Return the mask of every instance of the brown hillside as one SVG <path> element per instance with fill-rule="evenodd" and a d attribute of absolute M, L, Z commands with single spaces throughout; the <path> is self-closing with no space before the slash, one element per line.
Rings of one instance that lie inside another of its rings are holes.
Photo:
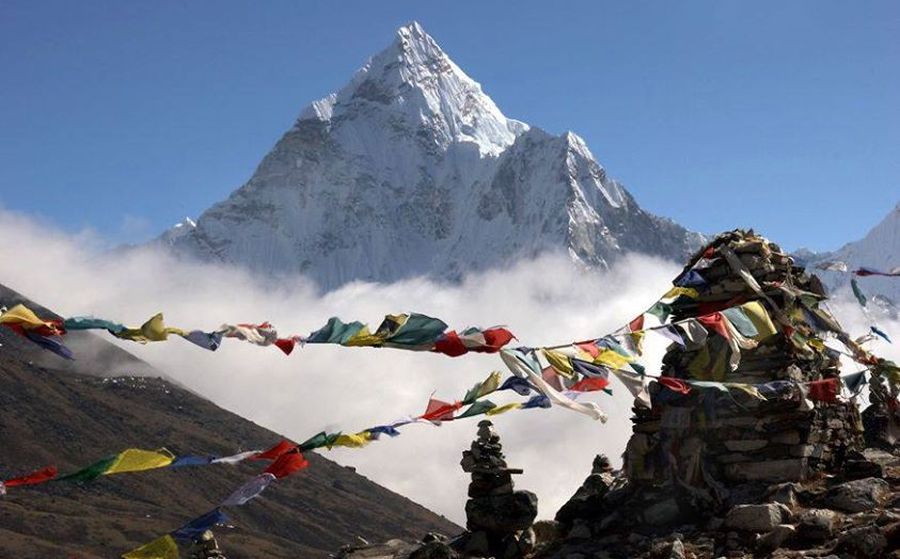
<path fill-rule="evenodd" d="M 79 362 L 70 365 L 5 329 L 0 331 L 0 479 L 23 474 L 51 463 L 67 472 L 130 446 L 146 448 L 166 447 L 176 454 L 225 454 L 273 445 L 281 437 L 159 377 L 102 377 L 127 370 L 154 371 L 149 365 L 94 335 L 83 336 L 78 345 L 91 350 L 88 359 L 75 347 Z M 211 509 L 240 484 L 262 469 L 262 462 L 235 466 L 224 465 L 160 470 L 99 478 L 91 484 L 51 483 L 31 488 L 13 488 L 0 501 L 0 558 L 111 558 L 146 542 Z M 274 558 L 322 557 L 360 536 L 374 542 L 394 537 L 419 538 L 430 530 L 453 534 L 461 530 L 451 522 L 341 466 L 312 453 L 309 468 L 274 484 L 263 496 L 245 506 L 229 509 L 235 526 L 216 533 L 223 548 L 231 558 Z M 24 300 L 17 294 L 0 286 L 0 304 L 10 305 Z"/>

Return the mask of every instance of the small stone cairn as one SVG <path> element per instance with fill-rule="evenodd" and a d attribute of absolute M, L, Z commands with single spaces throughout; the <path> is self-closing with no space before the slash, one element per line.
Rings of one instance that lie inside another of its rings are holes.
<path fill-rule="evenodd" d="M 472 475 L 468 491 L 469 499 L 466 504 L 467 533 L 457 540 L 457 546 L 465 557 L 495 557 L 499 559 L 512 559 L 524 557 L 532 550 L 534 537 L 531 527 L 537 513 L 537 496 L 531 492 L 514 490 L 512 475 L 522 473 L 521 469 L 509 468 L 504 458 L 500 438 L 490 421 L 485 420 L 478 423 L 477 438 L 468 450 L 464 451 L 460 465 L 464 471 Z"/>

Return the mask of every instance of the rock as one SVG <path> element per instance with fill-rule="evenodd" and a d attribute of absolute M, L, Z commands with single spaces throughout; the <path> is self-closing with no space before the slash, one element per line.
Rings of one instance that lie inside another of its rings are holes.
<path fill-rule="evenodd" d="M 654 504 L 646 508 L 643 513 L 644 521 L 648 524 L 654 526 L 660 526 L 672 523 L 679 517 L 681 513 L 679 505 L 674 498 L 670 498 Z"/>
<path fill-rule="evenodd" d="M 807 470 L 807 458 L 794 458 L 790 459 L 772 460 L 759 462 L 737 463 L 726 465 L 725 474 L 727 478 L 733 481 L 782 481 L 788 479 L 799 480 L 803 478 Z"/>
<path fill-rule="evenodd" d="M 825 509 L 808 509 L 799 514 L 798 519 L 798 537 L 815 542 L 823 542 L 833 537 L 841 521 L 840 515 L 833 511 Z"/>
<path fill-rule="evenodd" d="M 467 526 L 470 530 L 483 530 L 497 534 L 510 533 L 528 528 L 533 522 L 537 514 L 537 498 L 535 494 L 529 491 L 517 491 L 510 494 L 469 499 L 466 504 Z"/>
<path fill-rule="evenodd" d="M 669 555 L 669 559 L 685 559 L 685 550 L 684 545 L 680 539 L 677 539 L 672 542 Z"/>
<path fill-rule="evenodd" d="M 793 483 L 785 483 L 776 486 L 771 490 L 770 499 L 773 503 L 779 503 L 787 506 L 788 507 L 794 507 L 798 505 L 797 493 L 796 491 L 797 485 Z"/>
<path fill-rule="evenodd" d="M 734 440 L 724 441 L 724 444 L 729 451 L 736 452 L 743 452 L 759 450 L 767 446 L 769 442 L 762 439 L 748 439 L 746 440 Z"/>
<path fill-rule="evenodd" d="M 449 547 L 446 543 L 439 541 L 431 541 L 418 548 L 410 554 L 408 559 L 458 559 L 458 554 Z"/>
<path fill-rule="evenodd" d="M 880 556 L 887 547 L 889 542 L 880 529 L 875 526 L 861 526 L 846 531 L 840 538 L 837 546 L 834 550 L 838 553 L 847 553 L 855 557 L 866 557 L 871 558 Z"/>
<path fill-rule="evenodd" d="M 574 519 L 579 518 L 587 519 L 598 518 L 607 512 L 603 504 L 603 499 L 608 493 L 613 482 L 613 477 L 607 473 L 593 473 L 587 477 L 582 485 L 570 499 L 560 509 L 557 513 L 555 519 L 562 524 L 570 525 Z"/>
<path fill-rule="evenodd" d="M 738 505 L 732 508 L 728 513 L 725 519 L 725 527 L 737 530 L 755 532 L 769 532 L 784 521 L 784 512 L 779 504 L 770 503 L 755 505 L 751 504 L 745 505 Z"/>
<path fill-rule="evenodd" d="M 561 534 L 561 528 L 558 522 L 550 520 L 541 520 L 533 524 L 532 528 L 534 535 L 536 545 L 545 545 L 558 540 Z"/>
<path fill-rule="evenodd" d="M 759 538 L 756 543 L 757 551 L 764 553 L 769 553 L 781 547 L 783 543 L 789 540 L 796 532 L 796 528 L 788 524 L 782 524 L 777 526 L 772 530 Z"/>
<path fill-rule="evenodd" d="M 885 480 L 877 478 L 865 478 L 844 483 L 830 489 L 826 495 L 824 501 L 827 506 L 846 512 L 854 513 L 871 510 L 879 506 L 889 495 L 889 485 Z"/>
<path fill-rule="evenodd" d="M 568 539 L 590 539 L 592 534 L 589 526 L 582 522 L 577 522 L 568 533 Z"/>

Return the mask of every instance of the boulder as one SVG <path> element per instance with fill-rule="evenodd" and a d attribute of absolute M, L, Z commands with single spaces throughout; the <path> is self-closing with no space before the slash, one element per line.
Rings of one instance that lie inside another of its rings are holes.
<path fill-rule="evenodd" d="M 796 528 L 788 524 L 782 524 L 777 526 L 772 530 L 759 538 L 756 543 L 757 551 L 763 553 L 770 553 L 779 548 L 796 533 Z"/>
<path fill-rule="evenodd" d="M 613 476 L 607 473 L 591 473 L 570 500 L 565 503 L 557 513 L 555 519 L 565 525 L 570 525 L 577 518 L 588 519 L 601 517 L 606 511 L 602 500 L 608 493 L 613 482 Z"/>
<path fill-rule="evenodd" d="M 839 514 L 833 511 L 826 509 L 808 509 L 799 514 L 798 519 L 798 537 L 814 542 L 821 542 L 832 538 L 841 522 L 841 518 Z"/>
<path fill-rule="evenodd" d="M 885 480 L 877 478 L 865 478 L 851 481 L 832 487 L 825 496 L 824 502 L 828 507 L 851 513 L 861 512 L 871 510 L 879 506 L 888 496 L 890 491 L 889 485 Z"/>
<path fill-rule="evenodd" d="M 769 532 L 788 518 L 784 518 L 784 512 L 779 504 L 774 503 L 760 504 L 737 505 L 729 511 L 725 519 L 725 526 L 730 529 L 753 532 Z"/>
<path fill-rule="evenodd" d="M 888 546 L 888 540 L 878 527 L 869 525 L 871 526 L 863 526 L 847 530 L 840 538 L 837 546 L 835 552 L 841 554 L 848 554 L 854 557 L 865 557 L 870 558 L 879 557 Z"/>

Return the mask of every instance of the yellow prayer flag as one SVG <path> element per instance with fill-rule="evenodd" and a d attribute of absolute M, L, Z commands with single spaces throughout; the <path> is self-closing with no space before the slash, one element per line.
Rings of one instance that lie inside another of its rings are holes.
<path fill-rule="evenodd" d="M 593 361 L 596 364 L 602 365 L 612 369 L 621 369 L 628 365 L 632 360 L 624 356 L 615 350 L 609 349 L 603 349 Z"/>
<path fill-rule="evenodd" d="M 479 398 L 495 391 L 499 388 L 501 375 L 499 371 L 493 371 L 485 381 L 483 381 L 479 388 L 477 396 Z"/>
<path fill-rule="evenodd" d="M 165 535 L 142 546 L 122 555 L 122 559 L 179 559 L 179 553 L 177 544 L 171 535 Z"/>
<path fill-rule="evenodd" d="M 514 409 L 520 408 L 523 404 L 516 402 L 511 403 L 496 407 L 486 411 L 484 415 L 492 416 L 501 414 Z"/>
<path fill-rule="evenodd" d="M 31 310 L 22 304 L 18 304 L 0 315 L 0 324 L 16 324 L 20 325 L 27 330 L 43 327 L 53 328 L 55 326 L 52 323 L 42 320 Z"/>
<path fill-rule="evenodd" d="M 372 334 L 368 327 L 369 326 L 363 326 L 360 330 L 351 336 L 343 345 L 353 347 L 362 347 L 379 346 L 383 344 L 384 338 L 378 335 Z"/>
<path fill-rule="evenodd" d="M 371 439 L 371 435 L 368 431 L 365 431 L 354 434 L 340 434 L 330 446 L 335 447 L 359 448 L 368 444 Z"/>
<path fill-rule="evenodd" d="M 154 451 L 132 448 L 121 452 L 116 459 L 104 473 L 106 475 L 142 471 L 166 467 L 174 461 L 175 457 L 172 453 L 165 449 Z"/>
<path fill-rule="evenodd" d="M 574 369 L 569 357 L 559 351 L 550 349 L 542 349 L 542 354 L 554 370 L 561 375 L 568 378 L 572 377 L 574 373 Z"/>
<path fill-rule="evenodd" d="M 757 330 L 757 335 L 752 338 L 758 341 L 761 341 L 777 333 L 777 330 L 764 306 L 758 300 L 741 305 L 741 308 Z"/>
<path fill-rule="evenodd" d="M 680 296 L 685 296 L 694 299 L 699 298 L 699 293 L 696 289 L 688 287 L 680 287 L 676 286 L 671 289 L 661 297 L 660 301 L 668 301 L 676 299 Z"/>
<path fill-rule="evenodd" d="M 167 328 L 164 323 L 163 314 L 159 312 L 147 321 L 139 328 L 128 328 L 114 335 L 120 338 L 143 343 L 154 341 L 163 341 L 167 340 L 169 334 L 174 334 L 183 336 L 187 334 L 183 330 L 176 328 Z"/>
<path fill-rule="evenodd" d="M 727 388 L 739 390 L 759 400 L 763 400 L 765 399 L 759 391 L 754 385 L 742 383 L 723 383 Z"/>

